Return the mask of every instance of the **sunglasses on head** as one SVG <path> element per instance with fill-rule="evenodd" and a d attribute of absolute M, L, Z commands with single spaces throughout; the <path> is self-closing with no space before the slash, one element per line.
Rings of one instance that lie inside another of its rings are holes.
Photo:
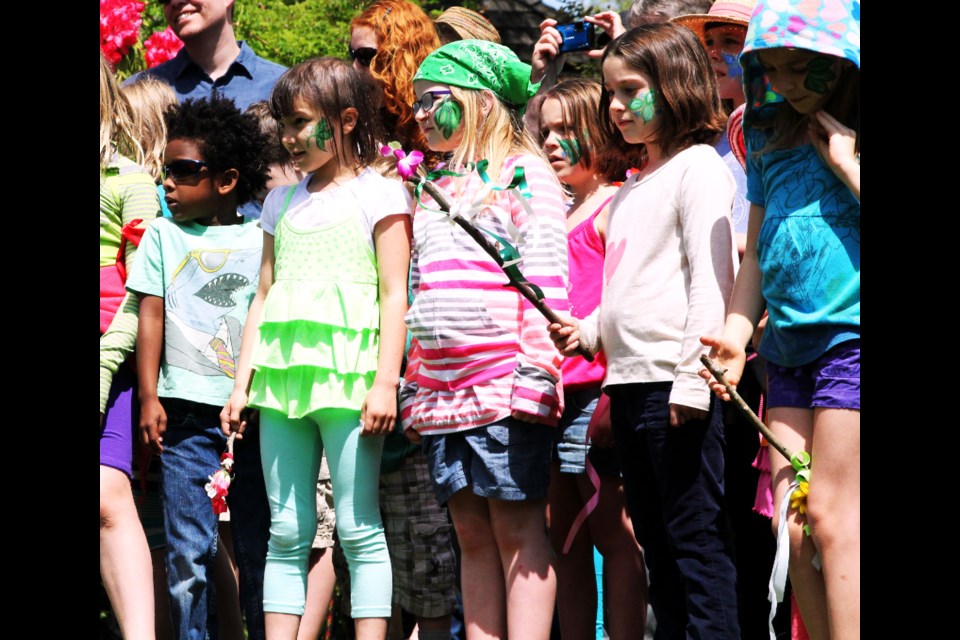
<path fill-rule="evenodd" d="M 205 168 L 209 168 L 209 164 L 203 161 L 188 159 L 182 159 L 163 165 L 162 172 L 164 179 L 172 178 L 175 182 L 198 175 Z"/>
<path fill-rule="evenodd" d="M 373 59 L 377 53 L 377 49 L 370 47 L 362 47 L 355 49 L 351 46 L 348 49 L 351 60 L 355 60 L 365 67 L 369 67 Z"/>
<path fill-rule="evenodd" d="M 452 95 L 450 90 L 433 90 L 426 92 L 416 101 L 411 105 L 415 116 L 422 108 L 426 112 L 430 112 L 434 107 L 437 101 L 438 96 Z"/>

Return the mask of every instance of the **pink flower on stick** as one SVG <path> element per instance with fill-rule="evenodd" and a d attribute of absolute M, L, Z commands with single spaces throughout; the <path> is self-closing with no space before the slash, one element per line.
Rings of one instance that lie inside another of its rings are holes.
<path fill-rule="evenodd" d="M 399 142 L 393 141 L 381 147 L 381 154 L 385 157 L 394 156 L 397 160 L 397 171 L 401 178 L 405 180 L 414 175 L 419 165 L 424 160 L 424 154 L 417 150 L 413 150 L 408 155 L 400 146 Z"/>
<path fill-rule="evenodd" d="M 227 450 L 221 456 L 220 470 L 209 476 L 209 481 L 204 488 L 212 503 L 213 512 L 217 515 L 224 513 L 228 510 L 227 499 L 233 476 L 233 465 L 234 461 L 233 450 L 234 439 L 236 434 L 231 434 L 227 441 Z"/>

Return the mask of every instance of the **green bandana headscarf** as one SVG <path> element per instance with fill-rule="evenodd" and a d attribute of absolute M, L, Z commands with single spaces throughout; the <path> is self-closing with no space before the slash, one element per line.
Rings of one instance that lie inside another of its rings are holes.
<path fill-rule="evenodd" d="M 530 84 L 530 66 L 520 61 L 514 52 L 506 47 L 486 40 L 463 40 L 450 43 L 433 52 L 421 64 L 413 80 L 425 80 L 475 90 L 490 90 L 502 101 L 522 110 L 528 101 L 536 92 L 540 84 Z"/>

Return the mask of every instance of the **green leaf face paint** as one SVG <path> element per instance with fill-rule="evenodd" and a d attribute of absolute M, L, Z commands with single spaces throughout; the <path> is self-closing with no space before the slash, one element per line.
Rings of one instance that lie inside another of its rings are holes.
<path fill-rule="evenodd" d="M 457 102 L 449 97 L 445 97 L 434 113 L 434 121 L 445 139 L 450 139 L 459 127 L 462 119 L 462 108 Z"/>
<path fill-rule="evenodd" d="M 325 119 L 321 119 L 314 127 L 312 134 L 312 139 L 319 150 L 325 151 L 325 145 L 327 141 L 332 139 L 333 137 L 328 121 Z"/>
<path fill-rule="evenodd" d="M 569 162 L 571 166 L 577 164 L 581 158 L 581 149 L 578 141 L 575 137 L 571 139 L 557 139 L 557 142 L 561 148 L 562 152 Z"/>
<path fill-rule="evenodd" d="M 651 89 L 645 93 L 640 94 L 632 100 L 627 106 L 630 111 L 645 124 L 652 121 L 655 115 L 655 91 Z"/>
<path fill-rule="evenodd" d="M 821 95 L 826 95 L 829 91 L 830 87 L 830 83 L 836 79 L 837 75 L 834 68 L 834 59 L 824 56 L 817 56 L 808 62 L 807 73 L 804 83 L 804 87 L 808 90 Z"/>

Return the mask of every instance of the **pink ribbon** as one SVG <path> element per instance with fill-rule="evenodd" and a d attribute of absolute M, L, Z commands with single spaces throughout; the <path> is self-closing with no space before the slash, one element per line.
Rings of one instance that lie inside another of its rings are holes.
<path fill-rule="evenodd" d="M 585 465 L 587 475 L 595 489 L 594 493 L 578 514 L 572 524 L 563 546 L 562 551 L 564 555 L 568 553 L 579 530 L 589 516 L 596 508 L 599 502 L 600 482 L 599 476 L 590 461 L 589 456 L 586 456 Z"/>

